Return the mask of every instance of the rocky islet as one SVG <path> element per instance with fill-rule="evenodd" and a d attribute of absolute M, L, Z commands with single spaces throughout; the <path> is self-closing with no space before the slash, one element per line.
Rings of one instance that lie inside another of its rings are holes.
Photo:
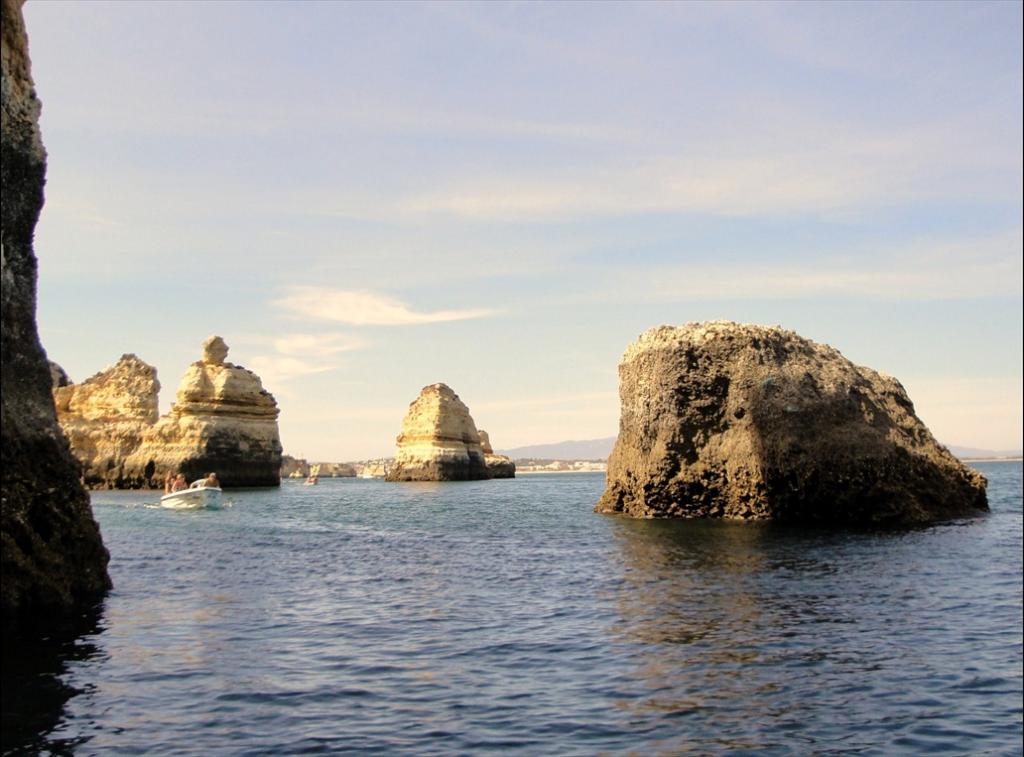
<path fill-rule="evenodd" d="M 155 369 L 133 355 L 126 355 L 114 366 L 77 385 L 72 383 L 52 388 L 60 422 L 83 469 L 84 482 L 92 488 L 159 488 L 167 472 L 182 473 L 191 480 L 215 470 L 223 486 L 272 486 L 280 483 L 281 457 L 276 401 L 253 372 L 225 361 L 229 348 L 220 336 L 212 336 L 203 343 L 203 357 L 188 368 L 179 385 L 175 403 L 167 414 L 158 418 L 158 382 Z"/>
<path fill-rule="evenodd" d="M 607 487 L 595 510 L 639 517 L 709 517 L 850 525 L 919 524 L 986 511 L 985 477 L 961 463 L 936 440 L 917 416 L 903 386 L 894 378 L 854 364 L 830 346 L 819 344 L 780 328 L 717 321 L 651 329 L 628 347 L 619 364 L 621 411 L 619 435 L 608 463 Z"/>
<path fill-rule="evenodd" d="M 385 477 L 390 481 L 443 481 L 480 480 L 490 478 L 478 431 L 467 407 L 449 386 L 442 383 L 427 385 L 410 406 L 397 439 L 397 452 L 395 462 Z"/>
<path fill-rule="evenodd" d="M 220 336 L 212 336 L 204 342 L 202 359 L 191 364 L 179 384 L 175 402 L 170 411 L 147 432 L 140 448 L 130 461 L 132 465 L 142 467 L 152 485 L 161 483 L 166 471 L 183 472 L 188 479 L 200 478 L 210 471 L 216 472 L 223 486 L 279 486 L 282 451 L 277 420 L 279 412 L 276 401 L 254 372 L 226 361 L 228 347 Z"/>

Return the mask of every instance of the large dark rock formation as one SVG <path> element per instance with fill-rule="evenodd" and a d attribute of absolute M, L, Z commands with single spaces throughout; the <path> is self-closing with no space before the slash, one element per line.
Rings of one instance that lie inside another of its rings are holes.
<path fill-rule="evenodd" d="M 619 365 L 621 412 L 619 436 L 608 464 L 607 488 L 595 509 L 600 512 L 619 512 L 636 517 L 714 517 L 842 524 L 916 524 L 987 511 L 986 480 L 939 445 L 918 417 L 904 389 L 896 379 L 853 364 L 834 349 L 781 329 L 723 322 L 651 329 L 628 348 Z"/>
<path fill-rule="evenodd" d="M 111 585 L 105 568 L 109 558 L 92 515 L 88 495 L 79 482 L 79 468 L 58 425 L 51 393 L 51 370 L 39 340 L 35 319 L 37 265 L 32 246 L 35 226 L 42 206 L 46 158 L 38 130 L 39 104 L 31 77 L 26 35 L 18 0 L 2 0 L 2 167 L 2 328 L 2 363 L 0 367 L 0 460 L 2 467 L 0 533 L 2 540 L 2 579 L 0 601 L 5 621 L 66 613 L 102 594 Z"/>

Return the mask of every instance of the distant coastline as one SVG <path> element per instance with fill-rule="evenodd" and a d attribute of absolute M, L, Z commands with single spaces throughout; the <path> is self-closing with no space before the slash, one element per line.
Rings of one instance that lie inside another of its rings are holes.
<path fill-rule="evenodd" d="M 1024 462 L 1024 456 L 1016 455 L 1018 456 L 1001 456 L 995 457 L 991 456 L 987 457 L 966 457 L 958 458 L 963 462 L 967 463 L 982 462 Z"/>
<path fill-rule="evenodd" d="M 517 475 L 540 475 L 563 474 L 593 474 L 595 473 L 604 474 L 608 471 L 604 469 L 573 469 L 555 470 L 535 469 L 523 470 L 517 469 Z"/>

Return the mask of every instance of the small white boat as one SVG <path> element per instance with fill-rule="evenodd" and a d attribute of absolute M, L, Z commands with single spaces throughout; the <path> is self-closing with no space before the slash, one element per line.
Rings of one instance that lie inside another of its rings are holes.
<path fill-rule="evenodd" d="M 202 508 L 215 509 L 220 508 L 222 489 L 215 487 L 205 487 L 200 487 L 185 489 L 165 495 L 160 500 L 161 507 L 173 509 L 198 509 Z"/>

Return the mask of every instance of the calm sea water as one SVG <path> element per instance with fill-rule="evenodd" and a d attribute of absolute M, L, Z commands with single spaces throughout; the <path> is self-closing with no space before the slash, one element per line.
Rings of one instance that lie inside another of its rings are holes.
<path fill-rule="evenodd" d="M 991 515 L 919 530 L 838 534 L 754 524 L 631 521 L 590 512 L 603 487 L 603 475 L 556 475 L 460 484 L 393 484 L 355 479 L 322 480 L 316 488 L 288 482 L 279 489 L 230 492 L 230 509 L 181 513 L 153 508 L 151 492 L 95 493 L 92 502 L 110 552 L 114 590 L 79 635 L 4 648 L 3 751 L 88 754 L 505 753 L 545 754 L 658 753 L 923 753 L 1020 754 L 1022 743 L 1022 469 L 1019 463 L 978 464 L 990 480 Z"/>

